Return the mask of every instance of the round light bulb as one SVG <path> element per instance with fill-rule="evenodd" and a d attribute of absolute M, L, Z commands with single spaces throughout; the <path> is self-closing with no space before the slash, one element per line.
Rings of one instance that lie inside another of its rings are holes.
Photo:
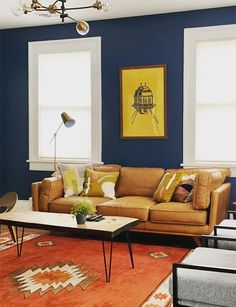
<path fill-rule="evenodd" d="M 18 0 L 14 1 L 13 1 L 10 7 L 11 12 L 16 16 L 18 17 L 24 15 L 24 12 L 22 2 Z"/>
<path fill-rule="evenodd" d="M 88 33 L 90 29 L 89 24 L 87 22 L 83 21 L 79 21 L 76 25 L 76 29 L 77 33 L 81 35 L 85 35 L 88 34 Z"/>
<path fill-rule="evenodd" d="M 17 0 L 13 1 L 10 7 L 11 12 L 16 16 L 18 17 L 23 15 L 27 13 L 32 11 L 31 6 L 31 2 L 26 0 Z"/>
<path fill-rule="evenodd" d="M 101 6 L 101 10 L 104 12 L 108 12 L 111 8 L 111 4 L 109 3 L 102 3 Z"/>
<path fill-rule="evenodd" d="M 23 5 L 23 9 L 25 14 L 33 11 L 32 7 L 31 9 L 31 4 L 29 2 L 25 2 Z"/>

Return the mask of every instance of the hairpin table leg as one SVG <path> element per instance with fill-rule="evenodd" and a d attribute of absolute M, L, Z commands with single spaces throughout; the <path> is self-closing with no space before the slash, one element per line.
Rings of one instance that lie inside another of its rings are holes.
<path fill-rule="evenodd" d="M 16 240 L 17 256 L 19 257 L 21 256 L 23 243 L 24 231 L 24 227 L 22 227 L 22 230 L 20 242 L 19 241 L 18 232 L 18 228 L 17 226 L 15 227 L 16 231 Z"/>
<path fill-rule="evenodd" d="M 16 231 L 14 226 L 9 226 L 8 224 L 8 229 L 11 235 L 13 241 L 16 242 Z"/>
<path fill-rule="evenodd" d="M 105 248 L 105 244 L 103 240 L 102 241 L 103 254 L 104 262 L 104 266 L 105 272 L 106 282 L 110 282 L 111 274 L 112 258 L 113 241 L 111 238 L 110 245 L 110 253 L 109 266 L 107 269 L 107 264 Z"/>
<path fill-rule="evenodd" d="M 127 231 L 126 230 L 126 235 L 128 247 L 129 251 L 130 257 L 132 268 L 134 268 L 134 262 L 133 257 L 132 248 L 129 236 L 129 232 Z"/>

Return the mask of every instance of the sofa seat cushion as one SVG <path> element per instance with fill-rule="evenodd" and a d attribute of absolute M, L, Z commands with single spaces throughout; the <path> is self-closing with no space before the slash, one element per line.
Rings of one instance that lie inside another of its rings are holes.
<path fill-rule="evenodd" d="M 121 216 L 137 218 L 141 221 L 147 221 L 149 217 L 149 208 L 153 206 L 156 202 L 150 197 L 134 196 L 126 196 L 128 197 L 117 198 L 119 199 L 109 201 L 98 205 L 97 208 L 98 213 L 109 216 Z"/>
<path fill-rule="evenodd" d="M 153 222 L 167 223 L 196 225 L 205 225 L 207 221 L 207 211 L 205 210 L 195 210 L 192 205 L 192 203 L 191 203 L 190 203 L 168 202 L 170 203 L 161 203 L 154 206 L 150 208 L 150 221 Z"/>
<path fill-rule="evenodd" d="M 64 213 L 70 213 L 73 205 L 77 202 L 81 200 L 84 200 L 84 197 L 76 196 L 72 196 L 67 198 L 62 197 L 57 199 L 50 202 L 48 208 L 49 206 L 49 212 Z M 101 203 L 110 200 L 109 198 L 101 197 L 87 197 L 87 199 L 89 199 L 94 206 L 96 206 Z"/>

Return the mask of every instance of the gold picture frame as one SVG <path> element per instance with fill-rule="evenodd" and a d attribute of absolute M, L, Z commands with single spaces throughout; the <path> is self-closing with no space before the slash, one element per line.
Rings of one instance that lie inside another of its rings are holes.
<path fill-rule="evenodd" d="M 163 64 L 163 65 L 138 66 L 132 67 L 124 67 L 120 68 L 120 97 L 121 101 L 120 106 L 120 134 L 122 139 L 167 139 L 167 121 L 166 98 L 166 82 L 167 66 Z"/>

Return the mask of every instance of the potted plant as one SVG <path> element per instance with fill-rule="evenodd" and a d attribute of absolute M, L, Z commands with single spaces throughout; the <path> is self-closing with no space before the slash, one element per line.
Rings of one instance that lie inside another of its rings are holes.
<path fill-rule="evenodd" d="M 72 214 L 76 217 L 77 223 L 78 224 L 84 224 L 86 220 L 87 215 L 91 215 L 95 213 L 96 211 L 95 207 L 94 207 L 88 199 L 84 199 L 84 200 L 79 201 L 75 203 L 72 209 L 71 214 Z"/>

